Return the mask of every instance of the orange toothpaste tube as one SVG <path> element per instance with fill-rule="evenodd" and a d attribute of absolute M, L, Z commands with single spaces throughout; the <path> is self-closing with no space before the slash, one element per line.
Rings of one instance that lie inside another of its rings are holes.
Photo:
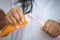
<path fill-rule="evenodd" d="M 14 25 L 9 24 L 3 28 L 0 33 L 0 38 L 4 37 L 5 36 L 14 31 L 18 29 L 17 28 L 15 27 L 12 26 Z M 20 28 L 21 28 L 26 25 L 27 25 L 28 21 L 27 22 L 26 18 L 25 16 L 24 21 L 22 24 L 18 23 L 17 22 L 18 28 L 19 29 Z"/>

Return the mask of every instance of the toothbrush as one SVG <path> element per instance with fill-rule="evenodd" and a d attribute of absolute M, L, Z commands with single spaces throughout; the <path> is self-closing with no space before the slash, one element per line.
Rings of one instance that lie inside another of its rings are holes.
<path fill-rule="evenodd" d="M 39 19 L 30 13 L 29 12 L 28 16 L 33 19 L 39 23 L 43 26 L 44 26 L 43 22 Z"/>
<path fill-rule="evenodd" d="M 30 13 L 29 12 L 28 16 L 33 19 L 39 23 L 43 26 L 44 26 L 43 22 L 39 19 Z M 56 36 L 57 40 L 60 40 L 60 34 L 57 38 Z"/>

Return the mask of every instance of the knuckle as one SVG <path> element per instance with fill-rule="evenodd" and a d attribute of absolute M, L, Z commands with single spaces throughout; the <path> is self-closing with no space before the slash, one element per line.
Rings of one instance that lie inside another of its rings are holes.
<path fill-rule="evenodd" d="M 13 8 L 9 11 L 12 12 L 13 12 Z"/>

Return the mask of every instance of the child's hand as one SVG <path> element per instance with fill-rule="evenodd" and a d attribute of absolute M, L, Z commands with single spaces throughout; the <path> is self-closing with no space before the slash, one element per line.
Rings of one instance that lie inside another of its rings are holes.
<path fill-rule="evenodd" d="M 17 27 L 17 22 L 20 22 L 21 25 L 23 21 L 24 23 L 24 16 L 21 9 L 20 9 L 16 7 L 17 8 L 12 8 L 8 13 L 6 16 L 6 18 L 9 22 L 9 23 L 14 25 L 15 26 L 16 25 Z"/>
<path fill-rule="evenodd" d="M 48 20 L 45 24 L 43 28 L 42 27 L 43 31 L 44 31 L 53 37 L 58 37 L 56 36 L 60 35 L 60 25 L 56 22 L 52 20 Z"/>

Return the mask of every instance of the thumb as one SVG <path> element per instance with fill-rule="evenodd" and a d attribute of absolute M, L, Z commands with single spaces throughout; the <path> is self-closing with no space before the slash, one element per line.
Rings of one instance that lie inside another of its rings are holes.
<path fill-rule="evenodd" d="M 40 28 L 43 32 L 45 29 L 44 28 L 46 27 L 43 26 Z"/>
<path fill-rule="evenodd" d="M 17 30 L 19 28 L 18 24 L 12 24 Z"/>

